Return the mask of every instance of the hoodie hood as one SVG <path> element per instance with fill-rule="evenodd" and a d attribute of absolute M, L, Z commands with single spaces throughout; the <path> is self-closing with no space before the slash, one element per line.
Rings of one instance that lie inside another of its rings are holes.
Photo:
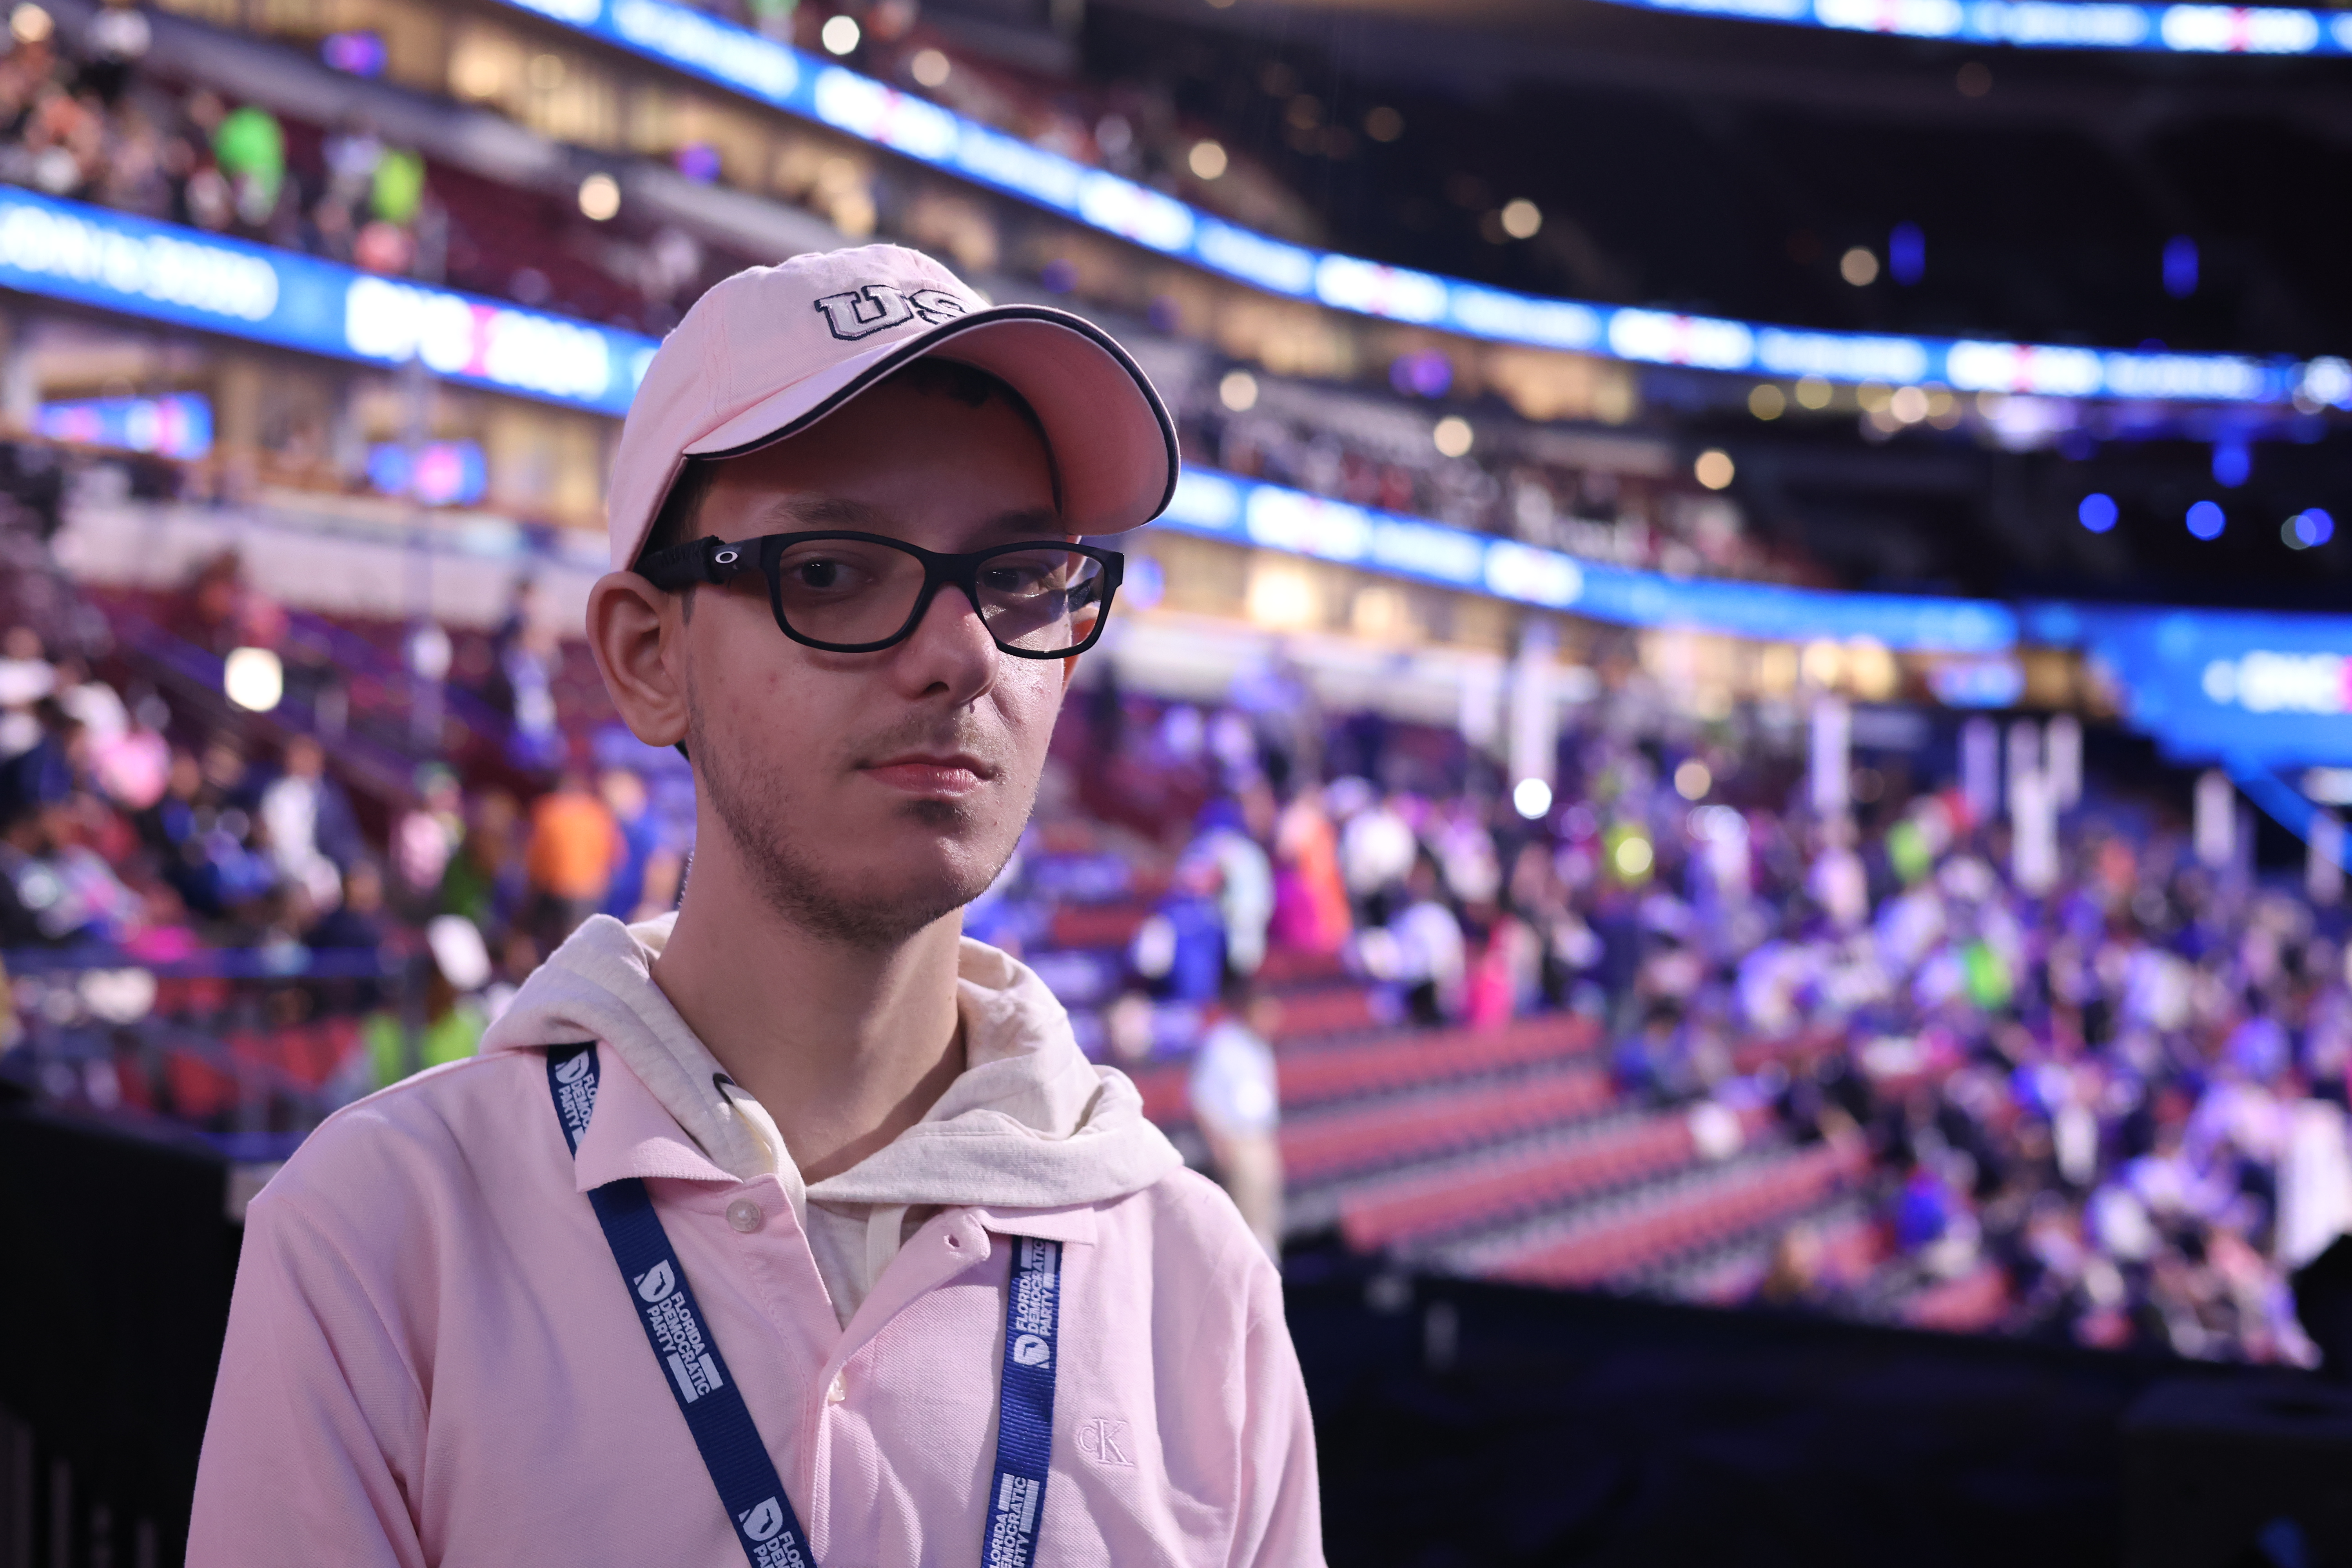
<path fill-rule="evenodd" d="M 800 1209 L 807 1200 L 827 1205 L 1044 1208 L 1106 1202 L 1150 1186 L 1182 1163 L 1166 1137 L 1143 1116 L 1140 1094 L 1121 1072 L 1088 1062 L 1076 1044 L 1066 1011 L 1034 973 L 1002 951 L 966 938 L 959 954 L 959 996 L 967 1065 L 920 1121 L 848 1171 L 805 1188 L 767 1110 L 727 1079 L 723 1069 L 677 1012 L 649 973 L 675 922 L 675 914 L 631 927 L 604 914 L 590 918 L 525 984 L 483 1040 L 484 1051 L 528 1049 L 594 1038 L 618 1053 L 708 1157 L 740 1180 L 774 1172 Z"/>

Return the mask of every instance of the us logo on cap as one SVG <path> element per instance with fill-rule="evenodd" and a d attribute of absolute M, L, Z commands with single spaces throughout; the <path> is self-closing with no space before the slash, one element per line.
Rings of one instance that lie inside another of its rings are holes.
<path fill-rule="evenodd" d="M 904 324 L 919 316 L 929 324 L 940 324 L 968 313 L 966 302 L 939 289 L 920 289 L 908 294 L 886 283 L 869 283 L 856 289 L 818 298 L 814 304 L 825 317 L 834 338 L 853 342 L 880 331 Z"/>

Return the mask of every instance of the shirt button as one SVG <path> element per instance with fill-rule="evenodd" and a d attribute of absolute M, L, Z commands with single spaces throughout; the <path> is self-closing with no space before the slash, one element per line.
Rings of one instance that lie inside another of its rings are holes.
<path fill-rule="evenodd" d="M 836 1373 L 826 1392 L 826 1400 L 828 1404 L 839 1404 L 846 1399 L 846 1390 L 844 1373 Z"/>
<path fill-rule="evenodd" d="M 732 1228 L 740 1233 L 749 1234 L 761 1228 L 764 1219 L 763 1211 L 757 1203 L 748 1198 L 739 1198 L 730 1204 L 725 1210 L 726 1220 Z"/>

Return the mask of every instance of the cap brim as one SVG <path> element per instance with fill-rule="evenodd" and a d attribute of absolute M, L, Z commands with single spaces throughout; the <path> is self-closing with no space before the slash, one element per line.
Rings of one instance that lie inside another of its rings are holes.
<path fill-rule="evenodd" d="M 1160 515 L 1172 496 L 1180 466 L 1174 425 L 1145 374 L 1116 342 L 1083 318 L 1047 307 L 1010 305 L 982 310 L 834 365 L 752 405 L 685 448 L 689 457 L 729 458 L 755 451 L 804 430 L 904 365 L 921 357 L 939 357 L 968 363 L 1000 377 L 1026 398 L 1042 425 L 1059 480 L 1065 524 L 1073 534 L 1108 534 L 1133 529 Z"/>

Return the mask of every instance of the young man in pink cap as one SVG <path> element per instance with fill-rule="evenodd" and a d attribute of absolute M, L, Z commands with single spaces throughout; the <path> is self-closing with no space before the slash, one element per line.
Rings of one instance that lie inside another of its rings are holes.
<path fill-rule="evenodd" d="M 995 879 L 1025 825 L 1074 659 L 1098 637 L 1120 578 L 1118 554 L 1080 542 L 1148 521 L 1173 490 L 1176 442 L 1156 395 L 1115 342 L 1069 314 L 987 304 L 926 257 L 876 246 L 741 273 L 709 291 L 656 354 L 622 435 L 611 490 L 612 572 L 593 591 L 587 630 L 614 702 L 642 740 L 685 746 L 698 775 L 698 847 L 679 912 L 636 927 L 593 916 L 526 984 L 475 1058 L 421 1075 L 331 1118 L 253 1203 L 197 1493 L 189 1561 L 200 1568 L 462 1563 L 755 1565 L 1301 1564 L 1321 1561 L 1312 1430 L 1274 1268 L 1223 1194 L 1184 1169 L 1124 1078 L 1081 1057 L 1061 1007 L 1023 964 L 961 935 L 961 909 Z"/>

